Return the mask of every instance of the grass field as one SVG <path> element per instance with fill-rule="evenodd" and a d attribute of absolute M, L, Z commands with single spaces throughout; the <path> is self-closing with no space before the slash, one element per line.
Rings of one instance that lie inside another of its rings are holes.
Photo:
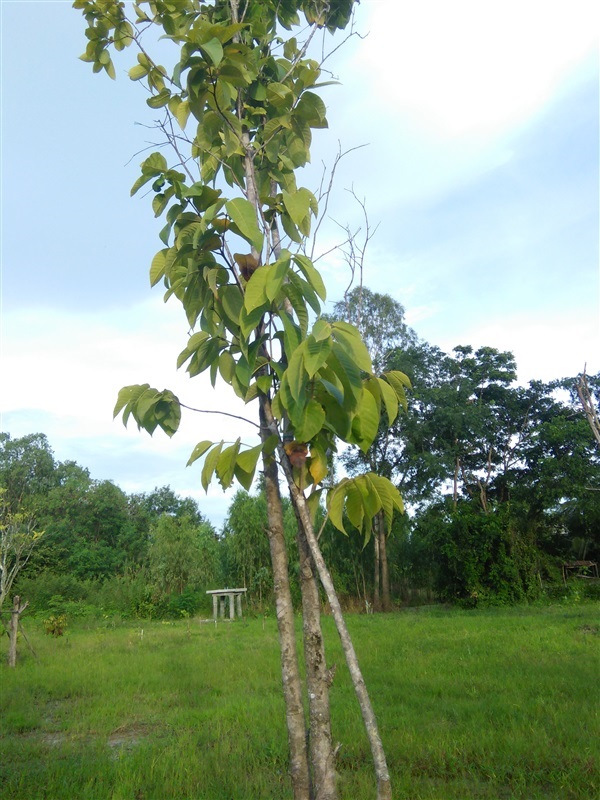
<path fill-rule="evenodd" d="M 173 623 L 78 623 L 62 639 L 45 636 L 41 622 L 23 620 L 37 660 L 20 641 L 20 660 L 15 671 L 6 666 L 7 637 L 1 637 L 0 797 L 4 800 L 269 800 L 292 797 L 286 769 L 286 740 L 275 621 L 272 617 L 212 625 L 189 621 Z M 597 603 L 578 606 L 465 611 L 434 608 L 371 616 L 349 616 L 348 621 L 380 724 L 397 799 L 428 800 L 579 798 L 586 800 L 599 796 L 597 711 L 600 670 L 600 629 Z M 375 796 L 369 749 L 331 618 L 326 620 L 328 660 L 339 665 L 331 696 L 335 740 L 341 742 L 338 764 L 341 800 L 360 800 Z"/>

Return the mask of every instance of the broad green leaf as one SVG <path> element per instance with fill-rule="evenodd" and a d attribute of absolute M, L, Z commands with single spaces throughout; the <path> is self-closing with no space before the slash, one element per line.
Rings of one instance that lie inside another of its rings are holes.
<path fill-rule="evenodd" d="M 206 493 L 213 476 L 224 442 L 222 440 L 210 451 L 205 460 L 201 475 L 201 483 Z"/>
<path fill-rule="evenodd" d="M 363 527 L 363 523 L 365 516 L 364 499 L 359 487 L 355 480 L 347 484 L 347 489 L 345 506 L 348 519 L 357 530 L 361 531 Z"/>
<path fill-rule="evenodd" d="M 282 192 L 283 201 L 285 209 L 296 226 L 300 227 L 304 219 L 309 215 L 310 209 L 310 192 L 306 189 L 301 188 L 292 194 L 285 191 Z"/>
<path fill-rule="evenodd" d="M 219 287 L 219 299 L 221 300 L 223 311 L 227 318 L 225 321 L 226 325 L 228 319 L 232 324 L 233 328 L 239 327 L 239 319 L 243 304 L 243 297 L 238 287 L 234 285 L 230 284 Z M 235 332 L 229 324 L 228 327 L 234 334 Z"/>
<path fill-rule="evenodd" d="M 346 348 L 354 361 L 360 369 L 371 374 L 373 370 L 370 356 L 366 346 L 356 328 L 348 323 L 338 321 L 332 324 L 332 334 L 338 342 Z"/>
<path fill-rule="evenodd" d="M 320 504 L 322 489 L 311 492 L 306 501 L 310 513 L 313 526 L 314 526 L 316 521 L 316 517 Z M 319 482 L 315 480 L 315 483 Z"/>
<path fill-rule="evenodd" d="M 302 237 L 297 228 L 287 213 L 282 213 L 280 218 L 281 220 L 282 226 L 287 236 L 293 241 L 297 243 L 302 243 Z"/>
<path fill-rule="evenodd" d="M 148 70 L 146 66 L 139 64 L 131 68 L 128 73 L 129 76 L 132 81 L 137 81 L 144 77 L 148 74 Z"/>
<path fill-rule="evenodd" d="M 380 419 L 379 410 L 375 399 L 371 393 L 365 388 L 363 388 L 356 413 L 353 420 L 352 427 L 352 431 L 361 450 L 366 453 L 373 442 L 377 434 Z"/>
<path fill-rule="evenodd" d="M 273 302 L 276 298 L 287 275 L 289 268 L 291 257 L 287 250 L 283 250 L 278 260 L 275 264 L 268 268 L 269 271 L 266 283 L 266 294 L 269 301 Z"/>
<path fill-rule="evenodd" d="M 151 286 L 154 286 L 164 276 L 166 263 L 166 255 L 169 251 L 169 248 L 164 248 L 155 255 L 152 261 L 150 269 L 150 278 Z"/>
<path fill-rule="evenodd" d="M 225 203 L 227 213 L 236 225 L 241 235 L 260 252 L 262 251 L 264 237 L 258 226 L 256 212 L 252 204 L 244 198 L 236 198 Z"/>
<path fill-rule="evenodd" d="M 307 382 L 307 376 L 304 367 L 304 356 L 303 347 L 298 347 L 292 355 L 286 373 L 290 389 L 293 399 L 297 402 L 300 398 L 302 392 Z"/>
<path fill-rule="evenodd" d="M 213 38 L 210 40 L 200 45 L 200 49 L 203 55 L 215 66 L 219 65 L 223 58 L 223 48 L 218 38 Z"/>
<path fill-rule="evenodd" d="M 233 357 L 228 350 L 225 350 L 219 355 L 218 368 L 224 381 L 229 384 L 231 383 L 235 370 L 236 365 Z"/>
<path fill-rule="evenodd" d="M 331 324 L 322 319 L 318 319 L 315 323 L 312 330 L 312 335 L 317 341 L 321 341 L 330 337 L 331 333 Z"/>
<path fill-rule="evenodd" d="M 310 458 L 309 471 L 315 484 L 322 482 L 328 473 L 328 465 L 326 453 L 320 446 L 315 443 L 311 443 L 310 448 Z"/>
<path fill-rule="evenodd" d="M 117 401 L 113 413 L 113 418 L 115 418 L 121 410 L 125 408 L 129 404 L 134 403 L 144 392 L 150 388 L 149 384 L 144 384 L 142 385 L 131 385 L 124 387 L 119 391 Z M 130 409 L 126 416 L 124 412 L 123 421 L 125 425 L 131 412 Z"/>
<path fill-rule="evenodd" d="M 249 473 L 243 470 L 237 462 L 234 468 L 234 475 L 237 480 L 244 489 L 249 492 L 252 486 L 253 481 L 254 477 L 254 472 Z"/>
<path fill-rule="evenodd" d="M 320 298 L 324 301 L 326 300 L 326 289 L 319 271 L 315 268 L 311 260 L 305 256 L 296 254 L 294 257 L 295 262 L 300 268 L 304 274 L 308 282 Z"/>
<path fill-rule="evenodd" d="M 186 130 L 185 129 L 190 113 L 190 105 L 187 100 L 183 100 L 178 106 L 176 111 L 175 116 L 179 125 L 182 130 Z"/>
<path fill-rule="evenodd" d="M 398 411 L 398 400 L 395 392 L 387 382 L 381 378 L 377 378 L 386 410 L 389 425 L 391 426 L 397 417 Z"/>
<path fill-rule="evenodd" d="M 362 392 L 362 383 L 360 371 L 352 357 L 345 348 L 335 341 L 332 345 L 332 349 L 327 361 L 344 387 L 344 407 L 351 410 L 355 407 Z"/>
<path fill-rule="evenodd" d="M 251 276 L 246 286 L 244 298 L 244 306 L 247 313 L 249 314 L 256 309 L 262 307 L 267 307 L 269 304 L 269 299 L 267 295 L 267 283 L 271 267 L 259 267 Z"/>
<path fill-rule="evenodd" d="M 327 358 L 331 350 L 332 344 L 330 339 L 323 339 L 319 341 L 315 340 L 314 335 L 309 335 L 305 342 L 304 362 L 306 370 L 311 379 L 327 360 Z"/>
<path fill-rule="evenodd" d="M 301 333 L 299 328 L 284 310 L 277 312 L 282 322 L 284 330 L 284 349 L 285 353 L 289 359 L 301 342 Z"/>
<path fill-rule="evenodd" d="M 343 524 L 343 512 L 345 497 L 345 485 L 348 479 L 343 479 L 337 486 L 329 490 L 327 496 L 327 506 L 330 520 L 335 527 L 343 533 L 347 535 L 346 531 Z"/>
<path fill-rule="evenodd" d="M 399 403 L 403 406 L 404 410 L 407 410 L 407 401 L 404 386 L 410 388 L 411 386 L 409 378 L 403 373 L 399 371 L 391 371 L 383 374 L 383 376 L 388 382 L 394 391 L 398 399 Z"/>
<path fill-rule="evenodd" d="M 308 442 L 320 432 L 325 422 L 326 415 L 322 406 L 312 398 L 306 405 L 304 411 L 302 419 L 302 426 L 296 427 L 295 434 L 297 439 L 302 442 Z"/>
<path fill-rule="evenodd" d="M 221 452 L 217 461 L 216 470 L 219 481 L 223 489 L 228 489 L 233 480 L 235 466 L 240 447 L 241 440 L 239 437 L 234 444 L 226 448 Z"/>
<path fill-rule="evenodd" d="M 213 446 L 213 442 L 209 440 L 204 440 L 195 446 L 186 465 L 189 466 L 193 463 L 205 453 L 209 449 Z"/>
<path fill-rule="evenodd" d="M 264 314 L 264 310 L 260 307 L 253 309 L 251 313 L 246 312 L 246 309 L 242 307 L 239 321 L 241 334 L 247 339 L 250 334 L 260 323 Z"/>
<path fill-rule="evenodd" d="M 256 468 L 257 463 L 263 449 L 263 445 L 261 444 L 247 450 L 241 451 L 237 457 L 237 463 L 244 471 L 244 472 L 253 474 Z"/>

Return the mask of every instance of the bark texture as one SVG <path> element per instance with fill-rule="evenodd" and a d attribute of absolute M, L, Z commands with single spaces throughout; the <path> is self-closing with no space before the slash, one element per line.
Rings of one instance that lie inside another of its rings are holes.
<path fill-rule="evenodd" d="M 387 545 L 384 514 L 380 511 L 377 515 L 376 523 L 379 542 L 379 558 L 381 570 L 381 587 L 382 591 L 381 595 L 382 607 L 383 611 L 388 612 L 392 610 L 389 571 L 387 555 Z"/>
<path fill-rule="evenodd" d="M 306 742 L 305 718 L 302 697 L 302 685 L 299 669 L 295 633 L 294 615 L 289 582 L 288 559 L 285 542 L 282 507 L 276 462 L 273 456 L 263 455 L 263 459 L 268 521 L 268 534 L 273 574 L 273 581 L 279 637 L 283 689 L 290 754 L 290 769 L 294 800 L 312 800 Z M 265 425 L 263 425 L 263 440 L 269 437 Z M 261 400 L 261 422 L 265 419 Z"/>
<path fill-rule="evenodd" d="M 309 709 L 309 753 L 312 772 L 312 787 L 315 800 L 338 800 L 334 750 L 332 744 L 330 717 L 329 688 L 333 679 L 333 671 L 327 668 L 324 644 L 321 626 L 321 613 L 319 592 L 314 564 L 301 522 L 298 517 L 298 545 L 300 561 L 300 582 L 302 594 L 304 651 Z"/>

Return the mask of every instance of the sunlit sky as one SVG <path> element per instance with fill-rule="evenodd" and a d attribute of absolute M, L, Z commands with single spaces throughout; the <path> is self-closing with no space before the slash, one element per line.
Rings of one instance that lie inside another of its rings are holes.
<path fill-rule="evenodd" d="M 457 344 L 487 345 L 515 352 L 521 381 L 557 378 L 600 369 L 600 312 L 598 252 L 598 49 L 599 13 L 596 2 L 585 0 L 419 0 L 363 0 L 356 17 L 357 32 L 326 64 L 342 84 L 322 89 L 331 128 L 313 134 L 313 164 L 298 180 L 313 189 L 318 184 L 323 163 L 331 164 L 338 148 L 352 151 L 340 162 L 326 226 L 317 245 L 323 253 L 343 238 L 340 226 L 361 227 L 361 210 L 347 189 L 364 201 L 375 234 L 366 253 L 364 281 L 373 290 L 389 293 L 406 307 L 407 319 L 421 337 L 449 352 Z M 133 51 L 116 60 L 117 81 L 95 74 L 78 57 L 85 47 L 84 21 L 68 2 L 1 0 L 2 222 L 2 279 L 0 391 L 1 428 L 15 437 L 38 431 L 47 435 L 58 460 L 72 459 L 89 468 L 94 479 L 112 479 L 127 491 L 149 491 L 164 484 L 199 499 L 203 512 L 219 526 L 230 499 L 215 485 L 206 497 L 200 486 L 200 467 L 183 466 L 197 440 L 252 436 L 252 428 L 223 417 L 188 414 L 173 441 L 158 431 L 152 438 L 111 419 L 118 388 L 136 382 L 171 388 L 191 407 L 240 412 L 227 391 L 214 391 L 203 377 L 191 381 L 174 366 L 186 339 L 186 323 L 178 306 L 163 303 L 160 289 L 150 290 L 147 274 L 152 255 L 161 247 L 147 197 L 128 197 L 145 149 L 157 137 L 149 128 L 156 113 L 146 107 L 142 87 L 126 78 Z M 331 301 L 339 300 L 350 278 L 342 254 L 334 252 L 319 261 Z"/>

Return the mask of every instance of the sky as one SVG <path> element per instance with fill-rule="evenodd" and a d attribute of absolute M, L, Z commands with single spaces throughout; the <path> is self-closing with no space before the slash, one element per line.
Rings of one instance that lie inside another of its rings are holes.
<path fill-rule="evenodd" d="M 317 252 L 324 253 L 343 240 L 342 227 L 365 234 L 361 207 L 352 194 L 365 203 L 373 235 L 366 252 L 363 283 L 374 291 L 388 293 L 405 306 L 407 320 L 421 337 L 448 352 L 456 345 L 490 346 L 515 353 L 520 382 L 558 378 L 600 370 L 599 189 L 599 18 L 597 3 L 590 0 L 419 0 L 364 0 L 357 10 L 354 33 L 324 65 L 340 83 L 321 90 L 328 109 L 329 130 L 313 132 L 312 165 L 299 175 L 299 183 L 314 189 L 340 148 L 345 154 L 338 167 L 327 222 L 320 231 Z M 187 406 L 240 413 L 228 390 L 213 390 L 203 375 L 191 382 L 174 364 L 187 339 L 187 326 L 179 307 L 163 303 L 161 288 L 149 289 L 148 267 L 160 244 L 148 199 L 128 192 L 155 136 L 141 86 L 126 77 L 134 52 L 126 50 L 116 61 L 117 81 L 95 74 L 78 57 L 85 47 L 84 22 L 68 1 L 0 0 L 1 56 L 1 215 L 0 428 L 14 438 L 39 431 L 46 434 L 58 460 L 72 459 L 89 469 L 93 478 L 113 480 L 129 493 L 165 485 L 197 499 L 205 516 L 220 527 L 232 495 L 214 485 L 206 496 L 200 485 L 200 465 L 184 468 L 192 448 L 201 439 L 252 441 L 252 427 L 215 414 L 187 414 L 173 440 L 158 432 L 152 437 L 111 418 L 117 392 L 124 384 L 145 383 L 173 390 Z M 318 261 L 328 289 L 328 306 L 341 297 L 350 277 L 342 254 L 336 250 Z"/>

